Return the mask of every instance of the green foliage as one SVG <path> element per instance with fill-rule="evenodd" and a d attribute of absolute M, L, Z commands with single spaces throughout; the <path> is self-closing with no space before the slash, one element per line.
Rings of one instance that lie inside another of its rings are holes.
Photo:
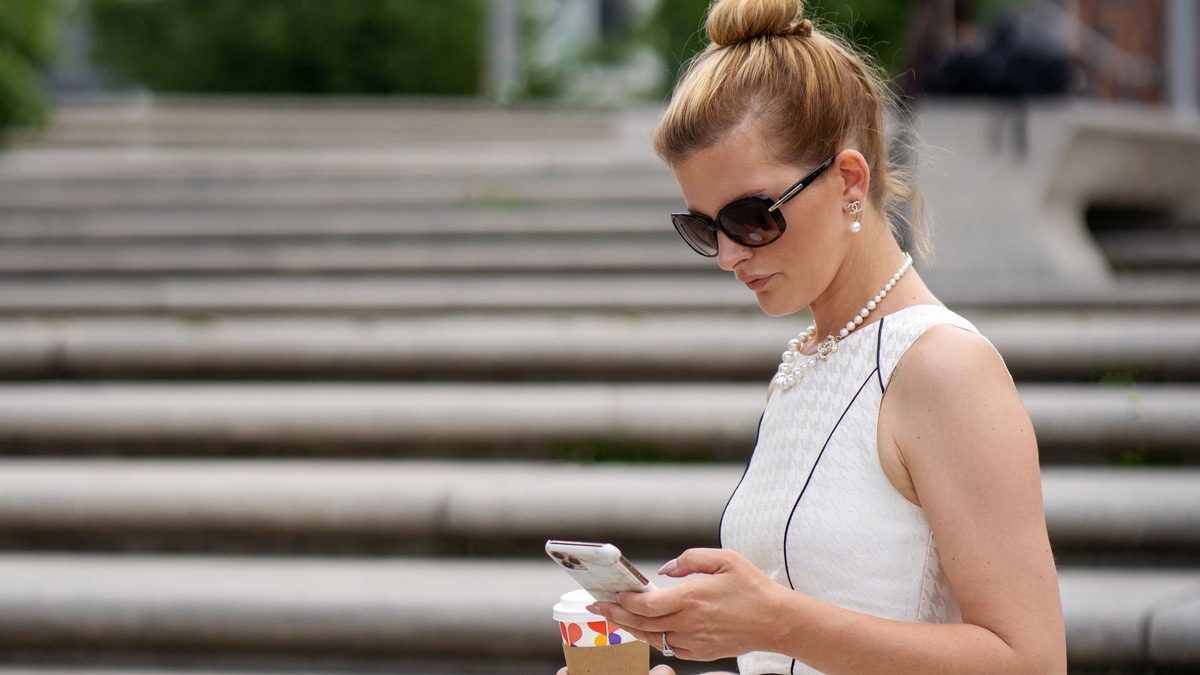
<path fill-rule="evenodd" d="M 551 452 L 552 458 L 557 461 L 585 464 L 607 463 L 710 462 L 714 460 L 711 452 L 701 449 L 675 450 L 649 445 L 597 439 L 579 439 L 554 447 Z"/>
<path fill-rule="evenodd" d="M 896 75 L 908 67 L 906 49 L 913 16 L 925 0 L 806 0 L 805 13 L 818 27 L 831 28 L 849 39 L 879 64 L 885 72 Z M 662 0 L 646 31 L 647 39 L 658 51 L 664 62 L 673 74 L 681 74 L 683 65 L 708 42 L 703 23 L 710 0 Z M 1028 0 L 976 0 L 980 21 L 985 23 L 1002 11 L 1016 9 L 1026 4 Z"/>
<path fill-rule="evenodd" d="M 681 74 L 685 64 L 707 44 L 707 37 L 704 31 L 704 20 L 710 0 L 660 0 L 660 4 L 645 32 L 647 41 L 657 50 L 665 65 L 672 76 L 672 82 Z"/>
<path fill-rule="evenodd" d="M 837 32 L 847 36 L 867 52 L 876 57 L 888 71 L 904 65 L 897 58 L 909 26 L 909 16 L 921 0 L 807 0 L 804 13 L 819 26 L 833 26 Z M 662 0 L 658 10 L 650 24 L 647 35 L 672 73 L 680 74 L 684 64 L 708 42 L 703 23 L 710 0 Z"/>
<path fill-rule="evenodd" d="M 922 4 L 920 0 L 810 0 L 806 6 L 809 15 L 834 25 L 840 33 L 846 36 L 864 52 L 872 56 L 885 72 L 894 74 L 906 66 L 903 52 L 910 27 L 910 15 Z"/>
<path fill-rule="evenodd" d="M 1138 378 L 1142 372 L 1142 368 L 1138 367 L 1133 369 L 1116 371 L 1109 370 L 1105 371 L 1093 371 L 1093 376 L 1099 375 L 1097 383 L 1107 385 L 1132 385 L 1137 384 Z"/>
<path fill-rule="evenodd" d="M 94 34 L 96 60 L 130 80 L 159 91 L 339 94 L 478 94 L 484 38 L 485 0 L 442 0 L 433 3 L 410 0 L 355 0 L 351 2 L 311 0 L 89 0 L 88 16 Z"/>
<path fill-rule="evenodd" d="M 14 127 L 35 127 L 44 123 L 48 113 L 48 104 L 43 85 L 38 75 L 38 68 L 48 63 L 53 54 L 62 6 L 55 0 L 0 0 L 0 98 L 0 136 Z"/>

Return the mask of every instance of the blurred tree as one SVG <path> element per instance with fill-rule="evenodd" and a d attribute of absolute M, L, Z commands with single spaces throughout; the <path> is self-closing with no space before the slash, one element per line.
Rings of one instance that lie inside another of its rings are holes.
<path fill-rule="evenodd" d="M 907 43 L 913 15 L 927 0 L 806 0 L 804 12 L 818 26 L 831 26 L 873 57 L 885 72 L 896 76 L 908 66 Z M 704 18 L 711 0 L 660 0 L 658 10 L 646 28 L 646 39 L 655 46 L 674 78 L 679 74 L 683 65 L 708 42 L 704 31 Z M 987 20 L 1006 7 L 1026 4 L 1025 0 L 977 0 L 981 20 Z"/>
<path fill-rule="evenodd" d="M 809 0 L 806 4 L 809 15 L 837 26 L 840 32 L 851 40 L 867 53 L 873 56 L 885 72 L 895 74 L 906 65 L 902 54 L 910 25 L 910 16 L 923 0 Z"/>
<path fill-rule="evenodd" d="M 669 84 L 673 85 L 674 81 L 682 74 L 683 66 L 708 43 L 707 36 L 704 31 L 704 20 L 710 0 L 661 0 L 658 9 L 649 22 L 645 32 L 646 39 L 655 47 L 671 75 Z"/>
<path fill-rule="evenodd" d="M 352 94 L 476 94 L 480 87 L 486 0 L 442 0 L 433 3 L 410 0 L 357 0 L 350 2 L 312 0 L 89 0 L 88 15 L 94 38 L 94 58 L 123 77 L 154 90 L 192 92 Z"/>
<path fill-rule="evenodd" d="M 48 116 L 49 104 L 44 85 L 38 74 L 38 69 L 50 62 L 56 41 L 58 24 L 61 17 L 62 3 L 56 0 L 4 0 L 0 11 L 0 141 L 13 127 L 35 127 L 44 124 Z"/>

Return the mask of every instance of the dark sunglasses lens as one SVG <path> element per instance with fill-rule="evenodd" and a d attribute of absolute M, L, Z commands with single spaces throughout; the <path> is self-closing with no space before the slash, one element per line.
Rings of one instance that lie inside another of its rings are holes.
<path fill-rule="evenodd" d="M 716 234 L 714 230 L 709 228 L 705 222 L 689 214 L 672 214 L 672 220 L 675 228 L 688 245 L 699 254 L 706 257 L 715 257 L 718 251 Z"/>
<path fill-rule="evenodd" d="M 768 211 L 771 202 L 765 198 L 753 197 L 729 205 L 719 214 L 721 229 L 735 242 L 746 247 L 760 247 L 771 243 L 781 236 L 785 226 L 782 214 L 777 211 L 773 212 Z"/>

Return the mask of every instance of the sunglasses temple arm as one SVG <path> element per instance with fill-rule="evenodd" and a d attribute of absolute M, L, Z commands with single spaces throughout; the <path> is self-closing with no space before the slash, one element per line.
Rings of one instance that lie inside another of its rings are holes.
<path fill-rule="evenodd" d="M 773 212 L 777 210 L 785 203 L 789 200 L 796 194 L 804 188 L 804 182 L 802 181 L 796 184 L 790 189 L 778 200 L 768 208 L 768 212 Z"/>
<path fill-rule="evenodd" d="M 826 160 L 809 174 L 804 177 L 785 192 L 783 196 L 768 208 L 768 212 L 774 212 L 810 183 L 822 174 L 833 162 L 838 155 L 834 155 Z"/>

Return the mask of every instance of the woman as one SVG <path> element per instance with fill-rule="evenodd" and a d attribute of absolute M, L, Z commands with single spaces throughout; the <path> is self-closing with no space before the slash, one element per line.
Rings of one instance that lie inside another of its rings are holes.
<path fill-rule="evenodd" d="M 813 673 L 1065 673 L 1064 633 L 1055 567 L 1045 528 L 1036 443 L 1028 417 L 1001 358 L 970 324 L 938 303 L 898 244 L 892 224 L 913 194 L 888 158 L 882 131 L 887 96 L 880 81 L 851 47 L 811 27 L 798 0 L 720 0 L 711 8 L 706 27 L 712 44 L 691 63 L 655 133 L 655 148 L 677 175 L 689 212 L 672 215 L 676 229 L 697 252 L 711 257 L 754 292 L 763 311 L 777 317 L 810 308 L 815 324 L 790 343 L 770 387 L 754 456 L 721 521 L 722 549 L 691 549 L 659 571 L 673 577 L 697 576 L 658 592 L 623 594 L 619 603 L 597 603 L 595 610 L 668 654 L 701 662 L 737 655 L 741 675 Z M 652 675 L 672 675 L 673 669 L 658 665 Z"/>

